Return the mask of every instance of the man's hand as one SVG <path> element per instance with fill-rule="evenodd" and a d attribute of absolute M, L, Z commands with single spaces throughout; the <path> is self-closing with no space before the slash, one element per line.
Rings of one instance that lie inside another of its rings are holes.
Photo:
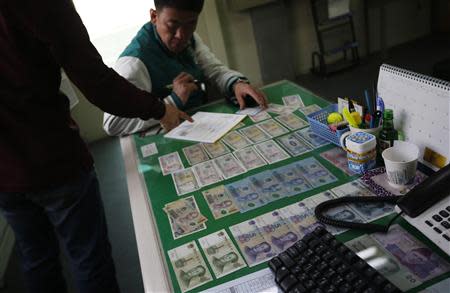
<path fill-rule="evenodd" d="M 188 120 L 189 122 L 193 122 L 193 119 L 188 115 L 184 112 L 179 110 L 175 107 L 169 104 L 165 104 L 166 109 L 165 114 L 161 119 L 160 122 L 161 125 L 164 129 L 167 132 L 174 128 L 180 124 L 181 120 Z"/>
<path fill-rule="evenodd" d="M 186 104 L 191 94 L 199 89 L 197 85 L 194 83 L 194 79 L 193 76 L 185 72 L 181 72 L 173 81 L 173 92 L 181 99 L 183 104 Z"/>
<path fill-rule="evenodd" d="M 234 92 L 241 109 L 244 109 L 246 105 L 245 106 L 244 98 L 246 95 L 250 95 L 263 109 L 267 108 L 267 104 L 268 104 L 265 94 L 258 89 L 249 84 L 243 82 L 239 82 L 234 85 Z"/>

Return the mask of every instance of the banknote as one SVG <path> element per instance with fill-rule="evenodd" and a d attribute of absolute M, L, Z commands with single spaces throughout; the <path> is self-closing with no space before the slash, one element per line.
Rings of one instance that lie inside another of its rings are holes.
<path fill-rule="evenodd" d="M 172 173 L 172 177 L 175 187 L 176 191 L 178 195 L 182 195 L 187 193 L 192 192 L 198 189 L 198 186 L 197 181 L 193 172 L 191 168 L 188 168 Z"/>
<path fill-rule="evenodd" d="M 349 169 L 348 164 L 347 153 L 341 148 L 337 147 L 321 153 L 320 156 L 325 159 L 344 172 L 349 175 L 354 175 L 355 173 Z"/>
<path fill-rule="evenodd" d="M 244 136 L 238 132 L 236 131 L 231 131 L 223 137 L 222 141 L 235 150 L 238 150 L 246 147 L 252 144 L 253 143 Z"/>
<path fill-rule="evenodd" d="M 224 143 L 220 141 L 215 142 L 217 143 L 204 143 L 202 144 L 206 151 L 210 157 L 211 158 L 215 158 L 230 152 L 230 150 L 226 147 Z"/>
<path fill-rule="evenodd" d="M 248 177 L 248 179 L 253 185 L 257 189 L 258 193 L 263 195 L 268 203 L 279 199 L 283 197 L 287 196 L 287 191 L 284 187 L 283 182 L 278 179 L 273 173 L 271 169 L 266 171 L 262 172 L 252 176 Z"/>
<path fill-rule="evenodd" d="M 213 279 L 209 270 L 194 240 L 167 252 L 173 269 L 182 293 L 202 285 L 210 281 Z"/>
<path fill-rule="evenodd" d="M 389 229 L 389 233 L 384 234 L 380 233 L 372 234 L 372 237 L 381 244 L 383 248 L 390 252 L 397 260 L 420 280 L 423 282 L 450 271 L 450 264 L 437 254 L 430 248 L 426 246 L 398 225 L 394 225 Z"/>
<path fill-rule="evenodd" d="M 257 124 L 256 125 L 271 136 L 274 137 L 276 137 L 289 132 L 288 129 L 287 129 L 273 119 L 268 119 L 270 120 L 266 120 Z"/>
<path fill-rule="evenodd" d="M 188 197 L 184 198 L 171 202 L 165 205 L 164 210 L 168 215 L 183 231 L 190 232 L 196 229 L 197 226 L 207 221 L 207 218 L 202 215 L 199 210 L 196 202 L 193 196 Z"/>
<path fill-rule="evenodd" d="M 185 230 L 181 227 L 168 215 L 168 218 L 170 225 L 174 241 L 175 240 L 185 236 L 190 235 L 199 231 L 204 230 L 207 228 L 205 223 L 203 223 L 199 225 L 194 228 L 189 227 L 189 229 Z"/>
<path fill-rule="evenodd" d="M 183 151 L 187 160 L 191 166 L 208 160 L 209 158 L 201 144 L 197 144 L 186 147 L 183 148 Z"/>
<path fill-rule="evenodd" d="M 216 163 L 217 168 L 221 173 L 225 179 L 227 179 L 241 174 L 246 172 L 246 170 L 240 163 L 233 155 L 234 154 L 229 153 L 229 154 L 224 155 L 215 159 L 214 160 L 215 165 Z"/>
<path fill-rule="evenodd" d="M 350 207 L 346 205 L 342 205 L 338 207 L 332 208 L 326 211 L 325 215 L 335 220 L 347 221 L 361 223 L 365 221 Z M 314 211 L 317 206 L 321 203 L 328 200 L 336 198 L 334 194 L 329 191 L 324 192 L 320 193 L 311 197 L 307 198 L 303 201 L 306 206 L 311 210 Z M 348 229 L 333 226 L 325 225 L 328 231 L 334 235 L 339 234 L 348 230 Z"/>
<path fill-rule="evenodd" d="M 293 229 L 294 232 L 301 238 L 305 235 L 313 231 L 317 226 L 324 226 L 316 219 L 314 212 L 315 207 L 310 206 L 313 204 L 303 201 L 300 201 L 285 207 L 279 210 L 279 212 L 282 216 L 289 224 Z"/>
<path fill-rule="evenodd" d="M 235 203 L 231 195 L 230 196 L 223 185 L 221 185 L 202 192 L 203 195 L 215 219 L 218 219 L 234 213 L 239 212 L 239 207 Z"/>
<path fill-rule="evenodd" d="M 254 148 L 254 147 L 250 146 L 250 147 L 245 148 L 234 152 L 235 157 L 240 161 L 247 170 L 250 170 L 266 165 L 266 163 L 264 159 L 260 156 Z"/>
<path fill-rule="evenodd" d="M 355 202 L 350 206 L 366 221 L 372 221 L 379 218 L 391 213 L 394 212 L 394 205 L 382 202 Z M 355 180 L 350 182 L 336 187 L 330 190 L 338 197 L 349 196 L 375 196 L 375 194 L 371 192 L 363 182 L 359 180 Z"/>
<path fill-rule="evenodd" d="M 312 131 L 311 131 L 310 127 L 309 127 L 296 131 L 295 133 L 299 138 L 303 139 L 308 143 L 315 148 L 321 147 L 321 146 L 329 144 L 329 141 L 326 140 L 322 138 L 316 134 Z"/>
<path fill-rule="evenodd" d="M 287 106 L 278 104 L 270 103 L 267 108 L 266 111 L 272 113 L 280 115 L 282 115 L 294 112 L 298 107 L 296 106 Z"/>
<path fill-rule="evenodd" d="M 362 258 L 372 267 L 374 268 L 403 292 L 413 288 L 421 284 L 422 282 L 387 251 L 377 242 L 373 238 L 368 235 L 364 235 L 345 243 L 345 245 L 358 254 Z"/>
<path fill-rule="evenodd" d="M 293 196 L 313 189 L 313 187 L 302 175 L 293 164 L 290 164 L 285 166 L 280 167 L 273 170 L 273 175 L 281 181 L 282 181 L 285 188 L 288 196 Z"/>
<path fill-rule="evenodd" d="M 251 141 L 254 143 L 258 143 L 269 139 L 271 138 L 270 135 L 261 130 L 260 128 L 255 125 L 251 125 L 251 126 L 246 127 L 239 130 L 241 133 Z"/>
<path fill-rule="evenodd" d="M 270 113 L 269 115 L 266 111 L 262 111 L 258 113 L 259 114 L 249 116 L 250 119 L 255 123 L 266 120 L 271 118 Z"/>
<path fill-rule="evenodd" d="M 238 110 L 235 114 L 244 115 L 255 115 L 262 111 L 262 108 L 259 106 L 255 107 L 247 107 L 243 109 Z"/>
<path fill-rule="evenodd" d="M 192 168 L 193 170 L 198 183 L 199 187 L 203 187 L 208 185 L 213 184 L 222 180 L 222 177 L 220 171 L 218 171 L 213 161 L 211 160 L 209 161 L 203 162 L 193 166 Z"/>
<path fill-rule="evenodd" d="M 235 225 L 230 227 L 230 231 L 239 247 L 249 267 L 251 267 L 268 260 L 275 256 L 276 252 L 270 243 L 266 241 L 254 220 L 250 220 Z"/>
<path fill-rule="evenodd" d="M 288 113 L 290 114 L 281 115 L 275 118 L 278 121 L 289 129 L 292 130 L 296 130 L 305 127 L 309 125 L 306 121 L 302 119 L 293 113 Z"/>
<path fill-rule="evenodd" d="M 232 130 L 236 130 L 245 126 L 245 123 L 241 122 L 240 121 L 237 125 L 232 128 Z"/>
<path fill-rule="evenodd" d="M 317 187 L 331 183 L 336 182 L 338 179 L 329 171 L 323 166 L 313 157 L 310 157 L 303 160 L 295 162 L 295 166 L 299 171 L 306 179 L 310 183 L 315 187 Z"/>
<path fill-rule="evenodd" d="M 277 210 L 264 214 L 260 216 L 255 219 L 257 225 L 263 236 L 266 240 L 279 253 L 290 247 L 292 245 L 300 238 L 295 231 Z"/>
<path fill-rule="evenodd" d="M 270 164 L 286 159 L 290 157 L 279 145 L 272 140 L 269 140 L 255 145 L 255 148 L 262 157 Z"/>
<path fill-rule="evenodd" d="M 283 104 L 286 106 L 290 106 L 299 108 L 300 107 L 305 107 L 304 103 L 300 95 L 296 95 L 283 96 L 282 98 Z"/>
<path fill-rule="evenodd" d="M 247 266 L 241 255 L 230 239 L 226 231 L 224 229 L 208 235 L 199 239 L 200 246 L 203 250 L 216 278 L 222 277 L 240 269 Z"/>
<path fill-rule="evenodd" d="M 297 138 L 298 137 L 291 133 L 280 137 L 275 140 L 285 149 L 286 149 L 291 156 L 297 156 L 303 154 L 312 150 L 312 148 L 307 144 L 301 140 Z"/>
<path fill-rule="evenodd" d="M 184 166 L 182 162 L 178 152 L 173 152 L 158 158 L 161 168 L 161 170 L 164 176 L 172 173 L 179 170 L 184 169 Z"/>
<path fill-rule="evenodd" d="M 155 143 L 151 143 L 143 146 L 141 146 L 142 157 L 145 158 L 147 157 L 158 153 L 158 151 Z"/>
<path fill-rule="evenodd" d="M 234 198 L 233 199 L 238 206 L 241 213 L 251 210 L 255 209 L 267 203 L 266 197 L 261 193 L 258 190 L 251 182 L 248 178 L 247 178 L 225 185 L 225 187 L 230 195 Z"/>
<path fill-rule="evenodd" d="M 305 116 L 318 111 L 322 108 L 315 104 L 313 104 L 308 106 L 302 107 L 300 107 L 300 110 Z"/>

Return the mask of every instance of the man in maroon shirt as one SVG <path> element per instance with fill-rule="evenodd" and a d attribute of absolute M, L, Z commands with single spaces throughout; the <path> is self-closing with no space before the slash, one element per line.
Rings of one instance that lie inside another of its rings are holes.
<path fill-rule="evenodd" d="M 165 129 L 172 129 L 183 119 L 190 119 L 186 114 L 163 102 L 152 94 L 139 90 L 106 66 L 90 41 L 87 32 L 70 0 L 0 0 L 0 210 L 14 230 L 25 276 L 27 288 L 31 292 L 65 292 L 66 286 L 60 269 L 58 236 L 69 258 L 78 288 L 82 292 L 117 292 L 118 290 L 98 184 L 91 157 L 70 114 L 68 100 L 59 90 L 61 76 L 59 71 L 63 68 L 73 83 L 81 90 L 88 100 L 106 112 L 120 116 L 159 119 Z M 182 90 L 192 91 L 196 86 L 192 79 Z"/>

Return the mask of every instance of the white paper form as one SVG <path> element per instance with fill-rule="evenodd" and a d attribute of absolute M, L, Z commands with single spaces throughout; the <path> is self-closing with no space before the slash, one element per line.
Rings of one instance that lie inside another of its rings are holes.
<path fill-rule="evenodd" d="M 269 293 L 280 293 L 282 292 L 277 286 L 274 279 L 274 275 L 269 268 L 267 268 L 244 276 L 228 282 L 206 290 L 203 292 L 214 293 L 256 293 L 260 292 Z"/>
<path fill-rule="evenodd" d="M 243 115 L 220 113 L 202 112 L 198 112 L 192 116 L 193 122 L 185 121 L 177 127 L 166 134 L 164 137 L 183 140 L 195 141 L 207 143 L 213 143 L 217 141 L 247 116 Z"/>

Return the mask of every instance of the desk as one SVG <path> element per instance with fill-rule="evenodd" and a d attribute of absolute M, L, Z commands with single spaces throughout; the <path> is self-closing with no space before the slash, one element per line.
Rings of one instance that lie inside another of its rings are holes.
<path fill-rule="evenodd" d="M 293 203 L 307 197 L 327 190 L 352 180 L 357 177 L 347 175 L 319 156 L 320 153 L 334 147 L 333 145 L 326 145 L 305 154 L 274 164 L 274 166 L 284 165 L 297 160 L 313 156 L 318 160 L 337 177 L 338 181 L 289 198 L 284 198 L 262 207 L 242 214 L 237 213 L 218 220 L 214 220 L 200 192 L 215 186 L 206 187 L 193 193 L 203 215 L 208 216 L 207 229 L 175 240 L 172 237 L 167 217 L 162 209 L 164 204 L 178 199 L 170 176 L 163 177 L 160 172 L 157 157 L 177 150 L 181 153 L 181 148 L 193 143 L 163 139 L 162 135 L 147 137 L 140 137 L 135 135 L 120 139 L 125 163 L 132 213 L 140 260 L 145 292 L 164 292 L 179 291 L 177 281 L 170 265 L 166 251 L 219 230 Z M 300 94 L 306 105 L 316 104 L 322 107 L 327 105 L 326 101 L 293 83 L 286 81 L 282 81 L 264 87 L 263 90 L 272 102 L 281 103 L 281 96 Z M 250 268 L 244 268 L 231 274 L 210 282 L 189 292 L 198 292 L 226 282 L 243 275 L 258 271 L 267 266 L 266 262 Z M 143 159 L 140 153 L 140 146 L 153 142 L 156 142 L 159 154 Z M 201 110 L 210 111 L 232 112 L 235 110 L 221 102 L 217 102 L 206 106 Z M 346 241 L 362 234 L 354 231 L 349 231 L 338 236 L 339 240 Z M 239 180 L 240 176 L 223 181 L 227 183 Z M 251 170 L 251 174 L 260 173 L 261 169 Z M 253 124 L 249 118 L 243 121 L 248 125 Z M 189 166 L 181 154 L 185 167 Z M 147 195 L 151 196 L 151 203 Z M 272 168 L 272 164 L 266 167 Z M 249 175 L 244 173 L 244 177 Z"/>

